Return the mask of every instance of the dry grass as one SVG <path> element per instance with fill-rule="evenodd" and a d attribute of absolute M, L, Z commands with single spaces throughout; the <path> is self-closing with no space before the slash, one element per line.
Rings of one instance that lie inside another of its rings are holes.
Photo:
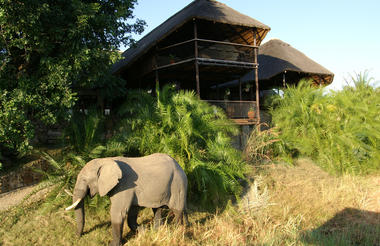
<path fill-rule="evenodd" d="M 293 217 L 298 235 L 299 244 L 336 245 L 380 245 L 380 175 L 375 175 L 367 177 L 349 176 L 335 177 L 331 176 L 319 168 L 310 161 L 305 159 L 297 162 L 295 167 L 279 166 L 274 166 L 265 172 L 268 173 L 266 182 L 271 185 L 272 195 L 272 202 L 278 204 L 270 210 L 272 219 L 279 225 L 283 225 L 289 222 Z M 320 240 L 324 240 L 321 244 Z"/>
<path fill-rule="evenodd" d="M 332 177 L 307 160 L 300 160 L 295 167 L 282 165 L 268 166 L 263 170 L 256 174 L 252 185 L 237 205 L 230 205 L 222 212 L 215 214 L 190 209 L 189 219 L 192 226 L 186 228 L 168 223 L 156 231 L 151 228 L 152 211 L 148 210 L 141 211 L 139 219 L 146 229 L 134 236 L 126 226 L 124 237 L 128 245 L 263 245 L 379 245 L 380 239 L 380 176 L 360 177 L 347 176 L 339 177 Z M 109 218 L 108 211 L 95 212 L 90 210 L 86 217 L 85 235 L 79 239 L 74 234 L 74 218 L 72 213 L 61 210 L 50 213 L 46 204 L 38 203 L 31 206 L 10 210 L 6 213 L 0 213 L 0 245 L 105 245 L 111 238 Z"/>

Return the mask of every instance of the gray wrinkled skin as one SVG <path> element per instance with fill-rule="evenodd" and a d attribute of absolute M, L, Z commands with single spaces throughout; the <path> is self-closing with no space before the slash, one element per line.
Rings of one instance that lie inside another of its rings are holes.
<path fill-rule="evenodd" d="M 82 200 L 75 209 L 77 221 L 77 234 L 82 236 L 85 219 L 83 198 L 87 195 L 93 196 L 98 193 L 100 196 L 109 195 L 111 202 L 111 219 L 113 239 L 110 245 L 121 245 L 121 240 L 123 224 L 126 216 L 128 215 L 127 224 L 134 232 L 138 226 L 136 221 L 139 207 L 144 207 L 153 208 L 155 226 L 161 225 L 161 208 L 166 206 L 174 212 L 178 223 L 187 223 L 186 206 L 187 184 L 187 178 L 185 173 L 176 161 L 168 155 L 157 153 L 145 157 L 137 158 L 114 157 L 95 159 L 87 163 L 78 175 L 73 195 L 73 201 L 80 199 Z"/>

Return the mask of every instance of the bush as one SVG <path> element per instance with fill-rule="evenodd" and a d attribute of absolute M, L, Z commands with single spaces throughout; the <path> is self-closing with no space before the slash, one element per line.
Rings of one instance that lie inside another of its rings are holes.
<path fill-rule="evenodd" d="M 69 145 L 68 151 L 59 159 L 55 160 L 47 155 L 43 155 L 53 167 L 53 171 L 47 174 L 48 178 L 59 185 L 52 197 L 54 202 L 59 196 L 65 201 L 71 199 L 61 192 L 66 188 L 71 190 L 74 184 L 75 178 L 81 167 L 88 161 L 94 158 L 125 155 L 130 156 L 143 156 L 158 152 L 167 153 L 177 160 L 187 174 L 189 182 L 189 200 L 206 208 L 223 208 L 231 198 L 238 199 L 242 189 L 242 184 L 245 180 L 246 164 L 242 159 L 241 152 L 232 147 L 230 136 L 238 133 L 238 129 L 226 117 L 222 110 L 198 99 L 194 92 L 181 92 L 175 93 L 169 85 L 161 90 L 157 89 L 157 98 L 143 91 L 128 91 L 127 100 L 118 111 L 118 124 L 113 130 L 113 138 L 106 140 L 104 126 L 104 117 L 94 110 L 90 110 L 87 114 L 74 113 L 71 122 L 66 130 L 66 135 Z M 100 198 L 90 203 L 109 204 Z"/>
<path fill-rule="evenodd" d="M 34 134 L 33 126 L 24 111 L 20 111 L 20 107 L 21 108 L 31 100 L 20 90 L 15 90 L 12 92 L 8 92 L 5 90 L 0 90 L 0 153 L 1 153 L 7 156 L 12 156 L 23 155 L 29 152 L 31 148 L 30 141 Z"/>
<path fill-rule="evenodd" d="M 65 130 L 65 136 L 64 138 L 69 146 L 75 153 L 87 155 L 86 154 L 90 153 L 93 148 L 102 143 L 102 136 L 104 133 L 103 124 L 104 118 L 102 114 L 95 109 L 91 109 L 86 113 L 87 114 L 75 111 L 72 116 L 68 125 Z"/>
<path fill-rule="evenodd" d="M 310 157 L 322 167 L 332 173 L 340 174 L 347 173 L 366 174 L 380 169 L 380 130 L 380 116 L 379 112 L 380 98 L 380 91 L 369 85 L 370 81 L 365 74 L 360 74 L 353 78 L 354 86 L 346 86 L 343 90 L 326 94 L 319 88 L 314 88 L 306 81 L 301 81 L 297 86 L 286 88 L 283 98 L 279 97 L 275 99 L 272 114 L 273 124 L 278 128 L 280 141 L 271 146 L 276 154 L 287 159 L 302 156 Z"/>
<path fill-rule="evenodd" d="M 275 142 L 279 141 L 278 134 L 276 128 L 262 129 L 263 128 L 268 128 L 268 126 L 265 122 L 261 124 L 256 126 L 252 131 L 245 147 L 244 154 L 246 160 L 255 165 L 259 165 L 265 162 L 272 161 L 274 157 L 273 148 Z"/>
<path fill-rule="evenodd" d="M 246 164 L 242 161 L 241 153 L 232 147 L 230 136 L 238 133 L 238 129 L 228 120 L 222 110 L 198 99 L 194 92 L 174 92 L 172 86 L 166 86 L 161 90 L 157 89 L 157 98 L 143 91 L 133 91 L 128 93 L 127 99 L 120 109 L 119 117 L 123 119 L 120 123 L 118 132 L 112 141 L 126 143 L 126 149 L 129 155 L 141 156 L 158 152 L 167 153 L 177 160 L 187 174 L 189 181 L 189 200 L 198 201 L 205 207 L 222 206 L 233 196 L 238 197 L 241 191 L 241 183 L 244 179 L 244 174 L 246 170 Z"/>

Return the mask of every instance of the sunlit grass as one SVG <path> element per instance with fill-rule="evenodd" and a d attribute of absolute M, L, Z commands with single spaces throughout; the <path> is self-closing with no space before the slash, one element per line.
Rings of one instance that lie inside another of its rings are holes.
<path fill-rule="evenodd" d="M 152 227 L 152 212 L 149 208 L 141 211 L 138 222 L 146 228 L 137 234 L 132 234 L 126 225 L 124 231 L 124 245 L 262 245 L 376 245 L 380 240 L 380 205 L 378 201 L 380 176 L 376 175 L 361 177 L 347 175 L 336 177 L 330 175 L 316 166 L 309 160 L 304 159 L 297 162 L 294 167 L 283 165 L 266 166 L 261 170 L 253 173 L 253 183 L 237 204 L 229 204 L 225 210 L 214 213 L 199 211 L 194 204 L 189 204 L 189 220 L 191 225 L 187 228 L 173 224 L 170 215 L 167 223 L 156 231 Z M 68 201 L 63 200 L 57 209 L 53 210 L 43 201 L 16 208 L 0 213 L 0 245 L 106 245 L 111 239 L 109 208 L 99 209 L 91 208 L 86 210 L 85 236 L 78 238 L 75 234 L 75 220 L 72 212 L 65 212 L 63 209 Z"/>

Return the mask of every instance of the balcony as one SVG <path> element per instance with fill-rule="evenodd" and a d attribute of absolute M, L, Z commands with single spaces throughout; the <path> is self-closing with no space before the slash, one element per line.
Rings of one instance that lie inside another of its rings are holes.
<path fill-rule="evenodd" d="M 159 69 L 194 61 L 196 59 L 200 65 L 225 66 L 230 66 L 252 68 L 256 65 L 253 60 L 255 46 L 228 42 L 200 39 L 192 39 L 190 40 L 175 44 L 159 49 L 157 56 L 157 68 Z"/>
<path fill-rule="evenodd" d="M 257 122 L 257 112 L 256 101 L 240 101 L 218 100 L 204 100 L 207 102 L 212 105 L 222 108 L 225 112 L 228 118 L 232 119 L 236 124 L 243 125 L 249 125 L 256 124 Z"/>
<path fill-rule="evenodd" d="M 197 93 L 200 97 L 209 103 L 223 109 L 228 117 L 236 123 L 240 125 L 252 125 L 258 122 L 256 101 L 247 101 L 254 98 L 252 91 L 244 94 L 238 84 L 233 88 L 229 88 L 232 94 L 230 98 L 239 98 L 239 101 L 223 100 L 207 100 L 210 99 L 220 99 L 219 90 L 219 86 L 231 81 L 253 69 L 257 69 L 257 64 L 255 61 L 257 46 L 253 45 L 213 40 L 196 38 L 181 42 L 164 47 L 158 48 L 155 58 L 156 70 L 156 80 L 160 79 L 168 81 L 172 80 L 179 84 L 181 88 L 193 89 L 196 84 Z M 193 78 L 197 79 L 195 84 Z"/>

